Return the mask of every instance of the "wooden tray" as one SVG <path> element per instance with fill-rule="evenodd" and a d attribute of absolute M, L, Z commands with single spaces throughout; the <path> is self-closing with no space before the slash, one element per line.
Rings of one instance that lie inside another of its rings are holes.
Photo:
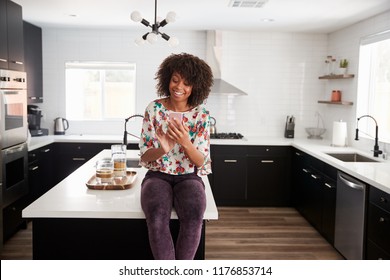
<path fill-rule="evenodd" d="M 134 182 L 136 178 L 137 172 L 133 171 L 128 171 L 126 172 L 126 176 L 121 179 L 114 179 L 113 183 L 111 184 L 97 184 L 96 179 L 96 175 L 94 175 L 90 178 L 86 184 L 86 185 L 89 189 L 100 190 L 123 190 L 131 188 L 133 183 Z"/>

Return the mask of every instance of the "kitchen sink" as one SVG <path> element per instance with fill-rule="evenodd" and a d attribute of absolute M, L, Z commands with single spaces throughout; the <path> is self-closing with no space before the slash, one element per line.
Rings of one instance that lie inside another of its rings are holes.
<path fill-rule="evenodd" d="M 362 155 L 357 153 L 328 153 L 326 154 L 344 162 L 380 162 L 378 161 L 373 159 Z"/>
<path fill-rule="evenodd" d="M 137 168 L 142 167 L 139 164 L 139 159 L 129 159 L 129 157 L 126 161 L 126 167 L 129 168 Z"/>

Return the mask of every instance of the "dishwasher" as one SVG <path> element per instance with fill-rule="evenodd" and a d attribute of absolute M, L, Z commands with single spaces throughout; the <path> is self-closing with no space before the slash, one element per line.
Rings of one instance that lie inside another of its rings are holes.
<path fill-rule="evenodd" d="M 359 260 L 363 259 L 364 235 L 364 220 L 365 212 L 366 190 L 366 184 L 342 172 L 338 171 L 337 180 L 336 203 L 335 232 L 335 237 L 334 246 L 347 260 Z"/>

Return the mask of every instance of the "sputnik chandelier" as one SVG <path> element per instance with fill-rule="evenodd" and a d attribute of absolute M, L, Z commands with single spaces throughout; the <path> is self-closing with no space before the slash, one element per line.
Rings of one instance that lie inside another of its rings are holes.
<path fill-rule="evenodd" d="M 131 19 L 136 22 L 140 22 L 144 25 L 152 28 L 152 31 L 145 34 L 143 36 L 136 39 L 135 42 L 138 45 L 143 45 L 147 41 L 152 44 L 153 44 L 157 41 L 158 35 L 162 35 L 160 36 L 167 41 L 170 46 L 175 46 L 179 44 L 178 39 L 172 36 L 168 36 L 168 35 L 159 31 L 159 27 L 164 27 L 166 24 L 174 22 L 176 17 L 176 12 L 169 11 L 165 19 L 161 21 L 157 19 L 157 0 L 155 0 L 155 14 L 154 23 L 152 24 L 141 16 L 140 12 L 136 11 L 131 13 Z"/>

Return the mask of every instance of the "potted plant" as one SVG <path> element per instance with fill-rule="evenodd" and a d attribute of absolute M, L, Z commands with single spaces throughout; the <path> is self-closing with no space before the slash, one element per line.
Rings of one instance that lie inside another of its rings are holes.
<path fill-rule="evenodd" d="M 343 74 L 342 75 L 346 74 L 347 68 L 349 63 L 347 59 L 340 59 L 339 66 L 339 74 Z"/>

